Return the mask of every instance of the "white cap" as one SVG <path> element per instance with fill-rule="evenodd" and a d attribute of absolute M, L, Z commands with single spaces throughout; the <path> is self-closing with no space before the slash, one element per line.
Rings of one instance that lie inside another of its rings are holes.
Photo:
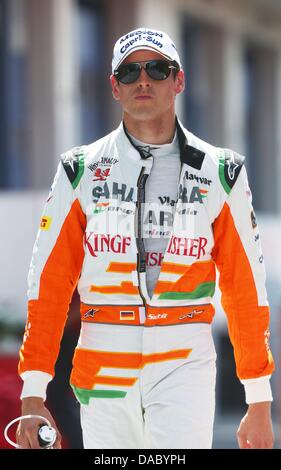
<path fill-rule="evenodd" d="M 119 66 L 128 55 L 138 50 L 151 50 L 159 53 L 168 60 L 177 62 L 177 63 L 181 69 L 181 62 L 176 47 L 168 35 L 164 32 L 146 28 L 139 28 L 130 32 L 118 39 L 114 46 L 112 64 L 112 74 L 116 71 Z"/>

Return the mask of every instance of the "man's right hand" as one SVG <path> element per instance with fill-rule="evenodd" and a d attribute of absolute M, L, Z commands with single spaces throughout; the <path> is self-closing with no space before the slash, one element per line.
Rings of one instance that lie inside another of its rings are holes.
<path fill-rule="evenodd" d="M 47 424 L 41 420 L 37 418 L 31 418 L 27 419 L 21 420 L 16 433 L 17 444 L 23 449 L 40 449 L 38 438 L 38 430 L 41 424 Z M 31 414 L 32 415 L 39 415 L 45 417 L 51 424 L 55 429 L 57 433 L 57 437 L 55 442 L 53 446 L 54 449 L 61 449 L 61 436 L 54 420 L 47 408 L 45 407 L 43 398 L 38 397 L 28 397 L 22 399 L 22 416 Z"/>

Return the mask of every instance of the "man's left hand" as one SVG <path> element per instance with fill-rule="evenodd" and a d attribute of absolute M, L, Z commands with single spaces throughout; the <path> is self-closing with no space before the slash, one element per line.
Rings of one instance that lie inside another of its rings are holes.
<path fill-rule="evenodd" d="M 237 433 L 238 444 L 240 449 L 272 449 L 274 444 L 274 437 L 271 416 L 271 402 L 262 402 L 260 403 L 254 403 L 249 405 L 247 413 L 241 420 Z"/>

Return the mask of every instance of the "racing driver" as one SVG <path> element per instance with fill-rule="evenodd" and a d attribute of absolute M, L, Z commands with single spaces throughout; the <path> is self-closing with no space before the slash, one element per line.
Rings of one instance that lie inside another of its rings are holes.
<path fill-rule="evenodd" d="M 212 300 L 216 284 L 216 267 L 220 273 L 219 284 L 222 294 L 222 305 L 227 316 L 229 336 L 234 350 L 237 375 L 244 386 L 247 412 L 241 421 L 237 434 L 239 448 L 273 448 L 270 377 L 275 366 L 269 347 L 269 309 L 265 284 L 265 274 L 258 229 L 244 163 L 244 157 L 231 150 L 210 145 L 188 131 L 176 115 L 175 99 L 185 88 L 185 76 L 177 49 L 165 32 L 140 27 L 118 39 L 113 52 L 111 83 L 113 97 L 122 106 L 123 118 L 118 128 L 96 142 L 69 150 L 61 156 L 56 175 L 44 209 L 30 267 L 28 282 L 28 317 L 20 354 L 19 373 L 24 382 L 21 398 L 23 415 L 34 414 L 47 417 L 56 429 L 55 421 L 45 406 L 47 384 L 51 381 L 73 292 L 77 285 L 81 301 L 81 330 L 74 356 L 70 383 L 81 408 L 81 423 L 85 448 L 165 448 L 202 449 L 211 448 L 215 405 L 216 354 L 211 332 L 214 309 Z M 37 431 L 39 422 L 36 418 L 22 421 L 17 430 L 17 442 L 24 448 L 38 448 Z M 54 448 L 62 447 L 59 431 Z"/>

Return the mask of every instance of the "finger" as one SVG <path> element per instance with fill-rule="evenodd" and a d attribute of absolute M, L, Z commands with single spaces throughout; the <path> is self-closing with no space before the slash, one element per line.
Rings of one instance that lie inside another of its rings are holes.
<path fill-rule="evenodd" d="M 269 439 L 269 440 L 265 442 L 265 447 L 263 448 L 268 449 L 273 449 L 274 445 L 274 439 Z"/>
<path fill-rule="evenodd" d="M 56 427 L 57 436 L 56 440 L 53 446 L 54 449 L 60 449 L 62 448 L 61 443 L 62 439 L 61 435 Z"/>
<path fill-rule="evenodd" d="M 273 447 L 273 442 L 271 441 L 260 440 L 256 440 L 251 443 L 251 448 L 256 449 L 272 449 Z"/>
<path fill-rule="evenodd" d="M 28 438 L 22 435 L 18 435 L 16 441 L 17 443 L 20 447 L 20 449 L 29 449 L 31 448 L 30 445 Z"/>
<path fill-rule="evenodd" d="M 50 414 L 49 419 L 49 420 L 52 426 L 56 431 L 56 435 L 57 435 L 55 443 L 53 444 L 53 448 L 55 449 L 59 449 L 63 448 L 61 446 L 62 438 L 61 433 L 60 433 L 54 420 Z"/>
<path fill-rule="evenodd" d="M 22 449 L 30 449 L 30 446 L 29 441 L 24 431 L 21 426 L 20 424 L 17 428 L 16 433 L 16 442 L 20 447 Z"/>
<path fill-rule="evenodd" d="M 54 445 L 53 446 L 54 449 L 61 449 L 62 447 L 61 446 L 61 442 L 60 441 L 56 441 Z"/>
<path fill-rule="evenodd" d="M 38 428 L 36 425 L 26 429 L 26 435 L 29 441 L 30 447 L 32 449 L 39 449 L 41 448 L 39 444 L 38 435 Z"/>
<path fill-rule="evenodd" d="M 250 442 L 245 438 L 240 437 L 236 438 L 238 439 L 238 444 L 240 449 L 250 449 L 251 447 Z"/>

